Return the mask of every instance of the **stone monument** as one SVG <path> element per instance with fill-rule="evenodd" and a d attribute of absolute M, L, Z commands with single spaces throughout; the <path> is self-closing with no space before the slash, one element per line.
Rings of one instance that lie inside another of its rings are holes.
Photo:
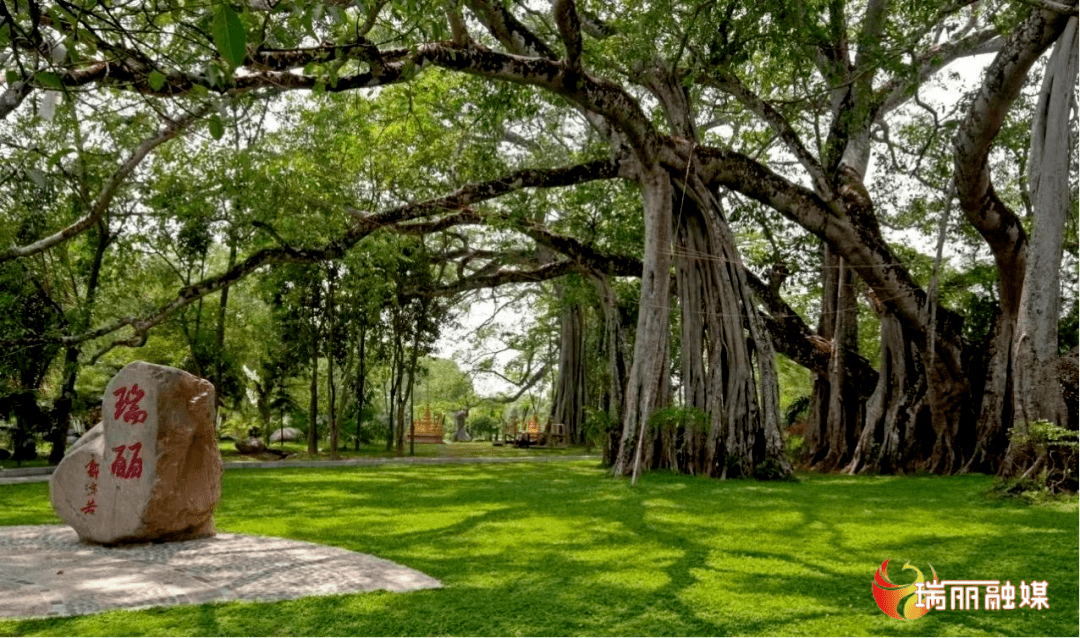
<path fill-rule="evenodd" d="M 456 430 L 452 437 L 453 441 L 467 442 L 471 440 L 471 438 L 465 429 L 465 420 L 469 413 L 469 408 L 465 408 L 454 414 L 455 418 Z"/>
<path fill-rule="evenodd" d="M 123 368 L 107 385 L 102 403 L 102 420 L 79 439 L 57 467 L 50 480 L 50 498 L 56 513 L 86 541 L 104 544 L 183 540 L 214 535 L 212 512 L 220 497 L 222 464 L 215 438 L 215 392 L 212 383 L 177 369 L 136 361 Z"/>

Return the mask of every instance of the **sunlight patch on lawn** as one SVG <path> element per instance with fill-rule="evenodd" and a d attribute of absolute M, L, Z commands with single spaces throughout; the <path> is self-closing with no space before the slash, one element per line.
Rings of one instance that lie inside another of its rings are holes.
<path fill-rule="evenodd" d="M 606 569 L 597 571 L 590 575 L 578 578 L 577 583 L 587 588 L 594 586 L 612 587 L 643 592 L 659 590 L 670 583 L 671 579 L 661 570 L 662 566 L 658 565 L 653 568 Z"/>

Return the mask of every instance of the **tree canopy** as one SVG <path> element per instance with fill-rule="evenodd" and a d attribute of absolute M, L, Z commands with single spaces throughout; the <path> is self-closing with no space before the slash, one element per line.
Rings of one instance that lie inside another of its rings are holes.
<path fill-rule="evenodd" d="M 419 363 L 457 302 L 491 288 L 542 293 L 553 336 L 525 350 L 522 384 L 552 368 L 551 418 L 583 436 L 587 407 L 607 419 L 608 460 L 619 475 L 662 467 L 714 476 L 785 476 L 792 470 L 784 439 L 776 353 L 813 373 L 803 463 L 822 470 L 1040 473 L 1055 486 L 1076 489 L 1075 450 L 1076 382 L 1076 3 L 1024 0 L 901 3 L 884 0 L 628 2 L 253 0 L 244 3 L 0 1 L 0 58 L 7 74 L 0 102 L 0 142 L 6 162 L 0 204 L 0 259 L 7 303 L 35 303 L 47 310 L 4 318 L 6 351 L 30 353 L 38 368 L 63 365 L 60 394 L 70 403 L 80 366 L 99 361 L 112 347 L 146 345 L 151 333 L 178 329 L 190 346 L 186 366 L 243 396 L 242 365 L 263 356 L 264 380 L 299 376 L 284 363 L 308 357 L 314 425 L 320 374 L 328 374 L 332 423 L 335 370 L 347 372 L 364 404 L 368 328 L 390 326 L 372 345 L 392 369 L 386 379 L 400 450 L 404 408 Z M 229 287 L 253 276 L 267 286 L 260 304 L 282 309 L 264 349 L 226 345 Z M 18 355 L 3 368 L 13 391 L 40 392 L 45 374 Z M 706 415 L 701 419 L 652 418 L 671 404 Z M 957 62 L 984 60 L 977 77 L 956 72 Z M 1034 423 L 1054 424 L 1054 436 L 1039 438 Z"/>

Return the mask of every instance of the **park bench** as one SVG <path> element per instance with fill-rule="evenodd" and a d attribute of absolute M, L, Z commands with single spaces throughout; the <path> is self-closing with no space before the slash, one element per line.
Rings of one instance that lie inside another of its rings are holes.
<path fill-rule="evenodd" d="M 569 447 L 569 438 L 566 425 L 561 423 L 554 423 L 549 425 L 549 444 L 553 447 Z"/>
<path fill-rule="evenodd" d="M 427 443 L 444 444 L 443 415 L 439 414 L 433 418 L 430 411 L 430 407 L 426 407 L 424 415 L 421 419 L 415 419 L 407 436 L 409 440 L 420 443 Z"/>

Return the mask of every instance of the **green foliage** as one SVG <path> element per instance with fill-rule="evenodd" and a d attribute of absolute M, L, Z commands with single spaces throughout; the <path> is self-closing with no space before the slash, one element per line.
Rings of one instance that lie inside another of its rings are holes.
<path fill-rule="evenodd" d="M 602 436 L 621 427 L 621 424 L 606 411 L 597 409 L 591 406 L 586 406 L 586 418 L 583 427 L 583 433 L 590 439 L 595 439 Z"/>
<path fill-rule="evenodd" d="M 1005 496 L 1017 496 L 1030 500 L 1039 501 L 1056 494 L 1076 494 L 1080 483 L 1077 471 L 1077 463 L 1080 456 L 1080 443 L 1077 432 L 1045 420 L 1016 423 L 1010 431 L 1010 449 L 1009 453 L 1010 475 L 1003 477 L 995 488 L 998 493 Z"/>
<path fill-rule="evenodd" d="M 709 427 L 709 415 L 701 409 L 690 407 L 670 407 L 655 411 L 649 418 L 649 427 L 655 429 L 691 429 L 699 431 L 706 431 Z"/>
<path fill-rule="evenodd" d="M 343 425 L 343 431 L 352 436 L 356 436 L 362 445 L 366 445 L 381 439 L 385 436 L 385 426 L 382 422 L 372 418 L 360 419 L 358 428 L 355 424 L 356 420 L 354 417 L 352 425 L 346 421 Z"/>
<path fill-rule="evenodd" d="M 1072 502 L 1076 495 L 1053 489 L 1050 484 L 1050 473 L 1044 470 L 1028 477 L 998 478 L 987 493 L 992 496 L 1002 499 L 1021 501 L 1030 505 L 1045 506 Z"/>
<path fill-rule="evenodd" d="M 767 481 L 797 481 L 796 477 L 778 461 L 770 459 L 756 464 L 752 472 L 753 479 Z"/>
<path fill-rule="evenodd" d="M 812 390 L 813 381 L 811 372 L 800 366 L 784 355 L 775 356 L 780 393 L 779 408 L 788 414 L 796 404 L 804 397 L 809 396 Z M 792 421 L 788 421 L 789 426 Z"/>
<path fill-rule="evenodd" d="M 45 86 L 55 90 L 61 90 L 63 87 L 63 82 L 59 76 L 55 73 L 46 71 L 40 71 L 34 74 L 34 79 L 38 82 Z"/>
<path fill-rule="evenodd" d="M 218 53 L 229 62 L 232 67 L 238 67 L 243 64 L 245 56 L 246 31 L 237 13 L 226 3 L 220 3 L 215 7 L 212 28 L 213 40 Z"/>
<path fill-rule="evenodd" d="M 808 394 L 799 397 L 790 402 L 784 412 L 784 424 L 788 427 L 792 426 L 798 421 L 807 417 L 812 400 L 812 395 Z"/>
<path fill-rule="evenodd" d="M 1078 449 L 1078 433 L 1045 420 L 1035 420 L 1027 424 L 1026 433 L 1021 433 L 1015 427 L 1013 431 L 1012 440 L 1024 444 L 1037 446 L 1045 449 L 1053 447 L 1066 447 L 1074 450 Z"/>
<path fill-rule="evenodd" d="M 457 363 L 449 359 L 426 357 L 420 363 L 421 368 L 416 379 L 414 390 L 414 401 L 417 406 L 429 404 L 440 411 L 449 413 L 474 404 L 477 400 L 471 379 L 461 371 Z"/>
<path fill-rule="evenodd" d="M 163 87 L 167 79 L 166 76 L 159 71 L 155 70 L 148 75 L 148 83 L 152 89 L 159 90 Z"/>
<path fill-rule="evenodd" d="M 785 438 L 785 451 L 789 461 L 794 465 L 803 458 L 803 452 L 805 441 L 804 437 L 796 434 L 788 434 Z"/>
<path fill-rule="evenodd" d="M 500 429 L 500 424 L 494 417 L 487 415 L 481 415 L 468 420 L 468 429 L 474 436 L 490 438 L 498 434 Z"/>

